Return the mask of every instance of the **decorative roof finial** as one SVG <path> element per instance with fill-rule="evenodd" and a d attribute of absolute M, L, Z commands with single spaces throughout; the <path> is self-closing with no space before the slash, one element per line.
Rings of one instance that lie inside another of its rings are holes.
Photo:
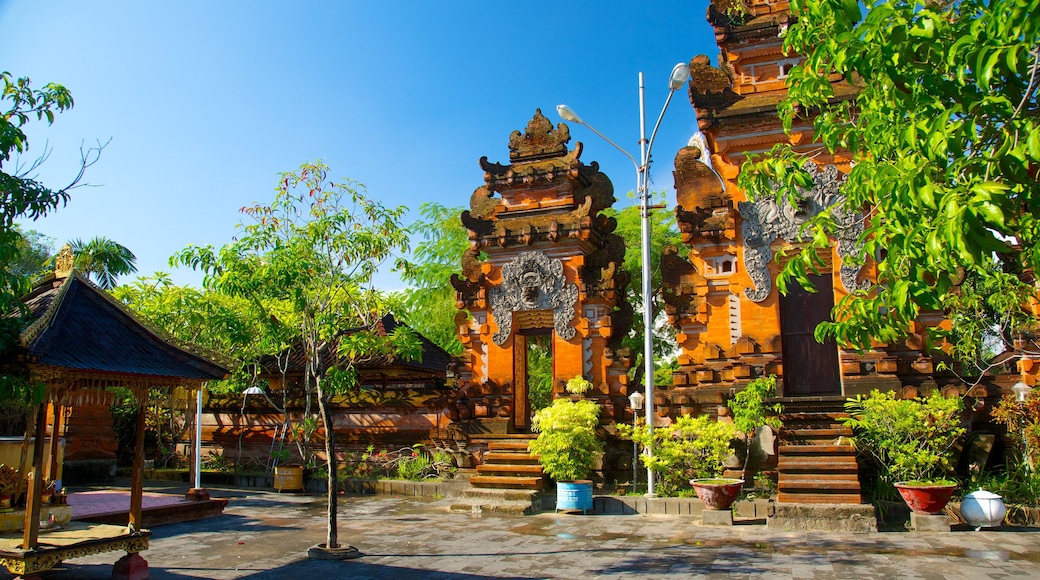
<path fill-rule="evenodd" d="M 512 161 L 565 155 L 567 152 L 566 143 L 570 141 L 569 127 L 563 123 L 559 123 L 554 131 L 552 124 L 542 113 L 539 107 L 534 116 L 528 123 L 524 135 L 518 130 L 512 132 L 509 139 L 510 159 Z"/>
<path fill-rule="evenodd" d="M 61 249 L 58 255 L 55 259 L 55 278 L 59 279 L 63 279 L 68 277 L 73 269 L 75 258 L 70 244 L 66 243 Z"/>

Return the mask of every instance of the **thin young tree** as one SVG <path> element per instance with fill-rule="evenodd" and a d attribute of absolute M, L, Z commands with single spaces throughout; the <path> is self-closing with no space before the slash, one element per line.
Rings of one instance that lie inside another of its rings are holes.
<path fill-rule="evenodd" d="M 372 286 L 372 278 L 381 264 L 408 249 L 408 236 L 400 220 L 406 210 L 402 207 L 390 209 L 367 197 L 363 186 L 354 181 L 329 179 L 328 168 L 323 162 L 304 163 L 298 171 L 282 174 L 275 198 L 270 204 L 255 204 L 242 209 L 246 217 L 237 240 L 217 250 L 212 247 L 188 247 L 176 259 L 205 273 L 204 285 L 235 295 L 284 301 L 291 305 L 306 358 L 306 372 L 315 392 L 324 433 L 328 488 L 327 537 L 323 549 L 338 549 L 336 436 L 332 416 L 332 397 L 358 387 L 358 366 L 368 362 L 417 357 L 421 348 L 417 337 L 403 329 L 385 337 L 376 326 L 383 312 L 384 296 Z"/>

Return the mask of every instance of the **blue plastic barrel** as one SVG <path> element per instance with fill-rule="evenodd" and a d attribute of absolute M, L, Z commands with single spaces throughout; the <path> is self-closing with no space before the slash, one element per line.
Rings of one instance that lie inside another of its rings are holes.
<path fill-rule="evenodd" d="M 574 482 L 557 482 L 557 496 L 556 511 L 565 510 L 580 510 L 585 513 L 593 507 L 593 485 L 591 481 L 578 481 Z"/>

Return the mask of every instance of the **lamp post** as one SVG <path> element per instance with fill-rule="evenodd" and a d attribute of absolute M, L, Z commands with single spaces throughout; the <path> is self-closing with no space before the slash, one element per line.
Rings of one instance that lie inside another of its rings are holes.
<path fill-rule="evenodd" d="M 638 411 L 642 410 L 645 399 L 644 395 L 638 391 L 634 391 L 628 396 L 633 413 L 633 430 L 638 429 Z M 635 491 L 638 478 L 638 444 L 633 437 L 633 467 L 632 490 Z"/>
<path fill-rule="evenodd" d="M 635 166 L 637 174 L 637 190 L 641 205 L 641 247 L 643 284 L 642 291 L 644 306 L 643 318 L 644 332 L 644 373 L 646 416 L 649 431 L 651 435 L 653 431 L 654 403 L 654 375 L 652 335 L 653 323 L 652 292 L 650 278 L 650 205 L 648 184 L 650 155 L 655 137 L 674 92 L 690 79 L 690 71 L 688 65 L 679 62 L 673 68 L 668 84 L 669 90 L 666 100 L 648 141 L 646 137 L 645 108 L 645 90 L 642 71 L 638 75 L 638 83 L 640 126 L 640 157 L 639 161 L 617 144 L 583 121 L 572 109 L 562 104 L 557 106 L 557 112 L 564 120 L 584 125 L 595 134 L 623 153 Z M 656 497 L 655 490 L 655 474 L 648 466 L 647 471 L 648 498 Z M 652 456 L 652 448 L 647 446 L 647 453 Z"/>
<path fill-rule="evenodd" d="M 1024 414 L 1025 403 L 1034 389 L 1025 383 L 1020 381 L 1010 388 Z M 1030 453 L 1029 444 L 1026 435 L 1025 425 L 1023 423 L 1022 432 L 1024 458 L 1023 459 L 1023 465 L 1027 471 L 1031 471 L 1032 467 L 1030 459 Z M 1023 422 L 1026 422 L 1023 415 Z"/>

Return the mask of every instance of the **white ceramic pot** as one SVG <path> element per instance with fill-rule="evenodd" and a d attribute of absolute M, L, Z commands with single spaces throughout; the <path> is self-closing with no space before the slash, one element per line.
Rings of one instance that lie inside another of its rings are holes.
<path fill-rule="evenodd" d="M 965 496 L 961 504 L 961 514 L 968 523 L 977 530 L 983 527 L 999 527 L 1003 521 L 1006 514 L 1006 508 L 1000 496 L 981 489 Z"/>

